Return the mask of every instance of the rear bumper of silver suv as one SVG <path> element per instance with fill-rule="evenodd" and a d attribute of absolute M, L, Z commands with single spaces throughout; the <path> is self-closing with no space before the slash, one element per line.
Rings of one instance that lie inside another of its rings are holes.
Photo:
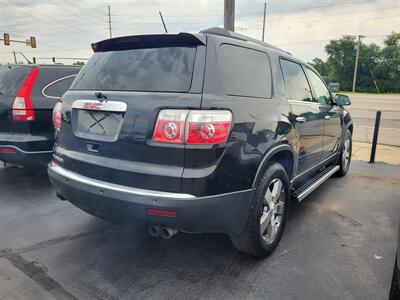
<path fill-rule="evenodd" d="M 101 181 L 72 172 L 53 162 L 48 167 L 49 178 L 59 198 L 70 202 L 88 213 L 107 220 L 118 225 L 127 225 L 137 222 L 141 222 L 168 226 L 178 230 L 189 232 L 211 232 L 231 234 L 236 234 L 242 232 L 246 224 L 254 190 L 247 190 L 236 192 L 203 197 L 197 197 L 190 194 L 174 193 L 134 188 Z M 176 216 L 165 216 L 150 214 L 150 209 L 165 210 L 176 212 Z"/>

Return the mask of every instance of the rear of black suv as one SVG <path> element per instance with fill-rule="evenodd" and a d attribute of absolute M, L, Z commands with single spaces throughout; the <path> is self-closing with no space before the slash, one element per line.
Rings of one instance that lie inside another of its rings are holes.
<path fill-rule="evenodd" d="M 152 35 L 118 38 L 93 44 L 95 54 L 78 75 L 68 92 L 62 98 L 62 108 L 59 112 L 61 122 L 54 150 L 54 159 L 49 168 L 50 179 L 60 198 L 68 200 L 83 210 L 117 224 L 127 224 L 138 221 L 162 225 L 189 232 L 221 232 L 230 233 L 239 232 L 246 222 L 247 216 L 242 212 L 248 210 L 251 189 L 242 190 L 240 186 L 236 189 L 217 192 L 218 182 L 225 179 L 214 173 L 224 153 L 233 120 L 232 112 L 222 107 L 202 110 L 201 105 L 206 52 L 206 35 L 178 34 L 174 35 Z"/>
<path fill-rule="evenodd" d="M 325 84 L 313 69 L 284 51 L 272 46 L 232 32 L 213 28 L 197 34 L 153 35 L 123 37 L 102 41 L 92 45 L 95 54 L 78 75 L 70 88 L 54 111 L 55 126 L 58 132 L 52 161 L 48 170 L 51 181 L 60 199 L 69 201 L 86 212 L 118 224 L 147 223 L 150 234 L 170 239 L 177 231 L 194 232 L 212 232 L 228 234 L 237 249 L 262 258 L 271 253 L 281 238 L 288 214 L 289 199 L 292 194 L 300 201 L 336 172 L 343 177 L 347 172 L 351 156 L 351 119 L 339 102 L 335 102 Z M 280 63 L 290 63 L 290 68 L 282 68 Z"/>
<path fill-rule="evenodd" d="M 68 89 L 79 70 L 78 67 L 34 65 L 11 65 L 0 68 L 0 161 L 22 165 L 36 165 L 40 164 L 45 165 L 51 160 L 54 140 L 54 130 L 52 122 L 52 112 L 53 108 L 64 92 Z"/>

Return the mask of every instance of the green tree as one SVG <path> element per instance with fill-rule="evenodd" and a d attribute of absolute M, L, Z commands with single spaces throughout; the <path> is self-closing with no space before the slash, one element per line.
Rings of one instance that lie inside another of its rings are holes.
<path fill-rule="evenodd" d="M 315 68 L 324 79 L 324 80 L 328 82 L 330 81 L 329 74 L 330 76 L 330 71 L 329 66 L 326 62 L 319 58 L 314 58 L 310 64 L 311 65 Z"/>
<path fill-rule="evenodd" d="M 356 47 L 356 42 L 354 37 L 350 36 L 344 36 L 338 40 L 331 40 L 329 44 L 325 46 L 325 50 L 328 55 L 327 61 L 330 71 L 329 78 L 335 81 L 340 83 L 342 90 L 351 90 L 352 84 L 352 76 L 354 68 L 355 61 Z"/>
<path fill-rule="evenodd" d="M 360 53 L 357 76 L 356 90 L 364 92 L 376 92 L 378 87 L 380 92 L 400 92 L 400 33 L 393 32 L 385 38 L 383 48 L 373 43 L 368 44 L 360 43 Z M 338 40 L 332 40 L 325 46 L 325 50 L 328 55 L 326 62 L 317 57 L 310 63 L 321 75 L 327 82 L 339 82 L 343 91 L 350 91 L 352 88 L 353 75 L 356 55 L 356 41 L 354 36 L 344 36 Z"/>
<path fill-rule="evenodd" d="M 400 92 L 400 33 L 393 32 L 387 36 L 384 41 L 384 46 L 381 52 L 381 58 L 379 63 L 378 74 L 380 83 L 383 91 L 388 92 Z"/>

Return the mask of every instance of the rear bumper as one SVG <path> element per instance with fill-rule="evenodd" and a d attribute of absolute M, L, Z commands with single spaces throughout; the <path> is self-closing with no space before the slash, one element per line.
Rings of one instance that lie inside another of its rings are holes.
<path fill-rule="evenodd" d="M 23 150 L 16 146 L 12 145 L 5 144 L 1 144 L 0 140 L 0 161 L 16 164 L 25 165 L 46 165 L 51 159 L 52 155 L 52 151 L 27 151 Z"/>
<path fill-rule="evenodd" d="M 49 164 L 48 171 L 50 180 L 60 198 L 66 199 L 76 206 L 88 213 L 107 220 L 119 225 L 126 225 L 138 222 L 163 225 L 187 232 L 211 232 L 231 234 L 236 234 L 244 231 L 254 190 L 250 190 L 204 197 L 198 197 L 188 194 L 173 193 L 139 189 L 114 184 L 89 178 L 67 170 L 55 164 Z M 176 216 L 172 217 L 153 215 L 146 213 L 149 208 L 163 209 L 176 211 Z"/>
<path fill-rule="evenodd" d="M 37 136 L 29 134 L 17 133 L 0 133 L 0 160 L 5 162 L 14 163 L 22 165 L 32 165 L 39 164 L 44 165 L 48 164 L 51 159 L 52 155 L 53 140 L 46 136 Z"/>

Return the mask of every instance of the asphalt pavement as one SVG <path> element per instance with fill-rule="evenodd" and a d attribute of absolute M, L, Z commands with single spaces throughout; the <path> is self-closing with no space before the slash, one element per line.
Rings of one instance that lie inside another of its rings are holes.
<path fill-rule="evenodd" d="M 349 110 L 354 121 L 354 128 L 353 139 L 362 142 L 372 142 L 376 115 L 376 111 L 382 111 L 379 137 L 378 142 L 387 145 L 400 146 L 400 94 L 369 94 L 361 93 L 359 94 L 348 94 L 353 104 L 345 108 Z"/>
<path fill-rule="evenodd" d="M 236 251 L 226 236 L 217 234 L 179 234 L 171 240 L 152 239 L 141 225 L 134 228 L 116 228 L 77 209 L 69 203 L 58 200 L 53 194 L 44 169 L 0 168 L 0 299 L 175 299 L 210 299 L 387 299 L 396 251 L 398 218 L 400 213 L 400 167 L 382 164 L 371 165 L 365 162 L 354 161 L 347 177 L 330 179 L 301 203 L 292 205 L 286 231 L 276 251 L 268 258 L 259 260 Z"/>

